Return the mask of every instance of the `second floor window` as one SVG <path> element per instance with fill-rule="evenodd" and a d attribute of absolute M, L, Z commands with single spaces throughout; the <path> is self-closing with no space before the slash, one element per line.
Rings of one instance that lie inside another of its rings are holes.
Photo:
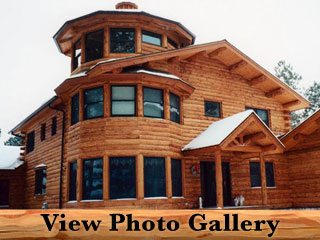
<path fill-rule="evenodd" d="M 152 44 L 157 46 L 161 46 L 162 44 L 162 36 L 159 34 L 158 34 L 151 32 L 146 31 L 142 31 L 142 42 Z"/>
<path fill-rule="evenodd" d="M 220 118 L 221 118 L 221 104 L 218 102 L 209 101 L 205 101 L 205 116 Z"/>
<path fill-rule="evenodd" d="M 81 39 L 80 39 L 74 44 L 73 49 L 73 68 L 72 66 L 73 70 L 74 70 L 81 65 Z"/>
<path fill-rule="evenodd" d="M 269 121 L 268 110 L 261 109 L 257 108 L 246 107 L 245 109 L 247 110 L 251 110 L 250 109 L 254 111 L 267 126 L 269 127 Z"/>
<path fill-rule="evenodd" d="M 111 112 L 112 116 L 135 116 L 136 114 L 136 101 L 135 86 L 112 86 L 111 89 Z"/>
<path fill-rule="evenodd" d="M 79 122 L 79 93 L 78 93 L 74 95 L 71 100 L 71 125 L 75 124 L 75 123 Z"/>
<path fill-rule="evenodd" d="M 170 93 L 170 117 L 171 121 L 173 121 L 177 123 L 180 123 L 180 101 L 178 96 L 174 94 Z"/>
<path fill-rule="evenodd" d="M 41 124 L 41 134 L 40 135 L 41 141 L 44 141 L 46 137 L 46 124 L 44 123 L 45 124 Z"/>
<path fill-rule="evenodd" d="M 47 170 L 45 169 L 39 169 L 35 171 L 35 194 L 38 195 L 42 195 L 46 193 L 46 189 L 47 175 Z"/>
<path fill-rule="evenodd" d="M 53 137 L 56 133 L 57 129 L 57 117 L 53 117 L 52 119 L 51 130 L 51 134 Z"/>
<path fill-rule="evenodd" d="M 150 88 L 144 87 L 143 90 L 144 111 L 144 116 L 148 117 L 159 118 L 164 118 L 163 109 L 164 111 L 163 104 L 163 90 Z"/>
<path fill-rule="evenodd" d="M 27 139 L 27 144 L 26 149 L 27 153 L 29 153 L 33 151 L 34 150 L 35 138 L 35 132 L 33 131 L 29 133 L 28 132 Z"/>
<path fill-rule="evenodd" d="M 135 53 L 135 30 L 132 28 L 111 28 L 110 31 L 110 52 L 113 53 Z"/>
<path fill-rule="evenodd" d="M 97 118 L 102 117 L 104 116 L 103 103 L 103 87 L 98 87 L 96 88 L 88 89 L 84 91 L 84 120 Z"/>
<path fill-rule="evenodd" d="M 90 33 L 86 34 L 85 47 L 85 61 L 87 62 L 95 60 L 103 57 L 104 47 L 104 30 L 100 30 Z"/>

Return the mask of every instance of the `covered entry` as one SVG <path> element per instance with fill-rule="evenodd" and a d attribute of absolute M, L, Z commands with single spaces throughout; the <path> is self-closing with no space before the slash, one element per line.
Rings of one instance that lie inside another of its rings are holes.
<path fill-rule="evenodd" d="M 273 154 L 283 152 L 285 148 L 279 140 L 255 113 L 254 111 L 248 110 L 213 123 L 204 131 L 200 134 L 182 149 L 183 153 L 190 156 L 195 156 L 200 159 L 200 163 L 201 193 L 204 199 L 204 205 L 209 207 L 216 206 L 220 208 L 227 206 L 233 205 L 232 192 L 232 175 L 230 175 L 230 165 L 226 164 L 222 158 L 222 154 L 228 153 L 236 155 L 244 153 L 253 153 L 259 156 L 260 162 L 261 186 L 261 197 L 263 206 L 267 204 L 266 179 L 265 165 L 264 158 L 265 154 Z M 208 164 L 201 162 L 201 157 L 208 154 L 213 155 Z"/>

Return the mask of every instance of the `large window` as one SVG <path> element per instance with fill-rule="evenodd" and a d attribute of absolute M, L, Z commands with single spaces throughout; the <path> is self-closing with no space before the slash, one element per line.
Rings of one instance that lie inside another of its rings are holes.
<path fill-rule="evenodd" d="M 178 96 L 174 94 L 170 93 L 170 117 L 171 121 L 173 121 L 177 123 L 180 123 L 180 101 Z"/>
<path fill-rule="evenodd" d="M 144 31 L 143 29 L 142 34 L 142 42 L 152 44 L 158 46 L 162 46 L 162 36 L 159 34 L 157 34 L 152 32 Z"/>
<path fill-rule="evenodd" d="M 82 190 L 82 199 L 85 200 L 102 200 L 103 198 L 103 161 L 100 157 L 96 159 L 88 159 L 83 161 L 83 172 L 82 185 L 83 183 Z"/>
<path fill-rule="evenodd" d="M 28 132 L 27 139 L 27 144 L 26 149 L 27 153 L 29 153 L 33 151 L 34 150 L 35 136 L 35 132 L 33 131 L 29 133 Z"/>
<path fill-rule="evenodd" d="M 51 136 L 54 136 L 56 134 L 57 130 L 57 117 L 53 117 L 52 119 L 51 130 Z"/>
<path fill-rule="evenodd" d="M 88 89 L 84 91 L 84 120 L 96 118 L 103 117 L 104 113 L 103 106 L 103 87 L 98 87 L 96 88 Z"/>
<path fill-rule="evenodd" d="M 136 172 L 135 157 L 112 157 L 109 159 L 110 183 L 110 199 L 136 198 Z"/>
<path fill-rule="evenodd" d="M 205 116 L 221 118 L 221 104 L 218 102 L 209 101 L 205 101 Z"/>
<path fill-rule="evenodd" d="M 267 187 L 275 187 L 274 172 L 273 163 L 271 162 L 267 162 L 265 163 L 266 177 L 266 183 Z"/>
<path fill-rule="evenodd" d="M 145 157 L 144 160 L 144 188 L 145 198 L 152 197 L 165 197 L 166 195 L 166 189 L 165 168 L 165 158 L 157 157 Z"/>
<path fill-rule="evenodd" d="M 111 115 L 114 116 L 135 116 L 136 114 L 136 101 L 135 86 L 112 86 L 111 89 Z"/>
<path fill-rule="evenodd" d="M 172 196 L 175 197 L 181 197 L 182 195 L 182 175 L 181 160 L 177 159 L 171 159 L 171 167 L 172 185 Z"/>
<path fill-rule="evenodd" d="M 258 162 L 250 162 L 250 173 L 251 183 L 251 187 L 261 187 L 261 180 L 260 167 L 260 163 Z"/>
<path fill-rule="evenodd" d="M 0 180 L 0 206 L 8 206 L 9 204 L 9 188 L 10 184 L 9 180 Z"/>
<path fill-rule="evenodd" d="M 269 126 L 269 121 L 268 110 L 261 109 L 255 108 L 247 107 L 244 109 L 249 110 L 250 110 L 250 109 L 254 111 L 267 126 Z"/>
<path fill-rule="evenodd" d="M 158 118 L 162 118 L 164 117 L 163 110 L 163 92 L 162 90 L 144 87 L 143 90 L 144 110 L 144 116 L 149 117 Z"/>
<path fill-rule="evenodd" d="M 71 100 L 71 125 L 75 124 L 75 123 L 79 122 L 79 93 L 78 93 L 74 95 Z"/>
<path fill-rule="evenodd" d="M 46 137 L 46 123 L 42 123 L 44 124 L 41 124 L 41 132 L 40 137 L 41 141 L 44 141 Z"/>
<path fill-rule="evenodd" d="M 90 33 L 86 34 L 85 47 L 85 61 L 87 62 L 98 59 L 103 57 L 104 47 L 104 30 L 100 30 Z"/>
<path fill-rule="evenodd" d="M 74 44 L 73 49 L 73 70 L 75 70 L 79 65 L 80 67 L 81 61 L 81 39 L 80 39 Z"/>
<path fill-rule="evenodd" d="M 69 164 L 69 201 L 72 201 L 76 200 L 76 196 L 77 190 L 76 192 L 77 186 L 77 162 L 75 161 L 70 163 Z"/>
<path fill-rule="evenodd" d="M 110 31 L 110 52 L 113 53 L 135 53 L 135 30 L 132 28 L 111 28 Z"/>
<path fill-rule="evenodd" d="M 38 195 L 42 195 L 46 193 L 46 188 L 47 176 L 47 171 L 44 167 L 43 169 L 39 169 L 35 171 L 35 194 Z"/>

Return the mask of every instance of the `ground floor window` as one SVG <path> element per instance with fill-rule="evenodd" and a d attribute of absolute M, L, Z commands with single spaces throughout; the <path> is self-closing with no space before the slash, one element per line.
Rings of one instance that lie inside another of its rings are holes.
<path fill-rule="evenodd" d="M 273 163 L 271 162 L 267 162 L 265 163 L 266 177 L 266 181 L 267 187 L 275 187 L 274 172 Z"/>
<path fill-rule="evenodd" d="M 109 159 L 110 183 L 110 199 L 136 198 L 136 168 L 135 157 L 112 157 Z"/>
<path fill-rule="evenodd" d="M 260 166 L 260 162 L 250 162 L 250 173 L 251 183 L 251 187 L 261 187 L 261 179 Z M 272 162 L 267 162 L 265 163 L 266 179 L 266 186 L 269 187 L 275 187 L 274 173 L 273 164 Z"/>
<path fill-rule="evenodd" d="M 76 200 L 76 196 L 77 180 L 77 163 L 76 161 L 69 163 L 69 201 L 73 201 Z"/>
<path fill-rule="evenodd" d="M 8 206 L 9 204 L 9 187 L 10 183 L 9 180 L 0 180 L 0 206 Z"/>
<path fill-rule="evenodd" d="M 144 160 L 144 188 L 145 198 L 152 197 L 165 197 L 166 195 L 166 189 L 165 168 L 165 158 L 159 157 L 145 157 Z"/>
<path fill-rule="evenodd" d="M 177 159 L 171 159 L 171 167 L 172 185 L 172 196 L 175 197 L 181 197 L 182 195 L 182 175 L 181 160 Z"/>
<path fill-rule="evenodd" d="M 82 188 L 83 190 L 82 199 L 85 200 L 102 200 L 103 198 L 103 162 L 102 158 L 99 158 L 95 159 L 88 159 L 83 161 L 83 176 L 82 180 L 83 184 Z"/>
<path fill-rule="evenodd" d="M 46 193 L 46 189 L 47 175 L 47 169 L 43 168 L 44 169 L 37 169 L 35 172 L 35 194 L 38 195 L 42 195 Z"/>

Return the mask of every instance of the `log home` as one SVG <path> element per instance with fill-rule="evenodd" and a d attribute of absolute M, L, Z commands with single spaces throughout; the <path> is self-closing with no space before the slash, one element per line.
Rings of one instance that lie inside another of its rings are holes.
<path fill-rule="evenodd" d="M 301 195 L 292 186 L 292 181 L 297 185 L 301 184 L 295 173 L 300 163 L 296 158 L 296 151 L 286 152 L 286 141 L 291 142 L 297 140 L 288 140 L 289 133 L 282 141 L 277 137 L 290 131 L 290 112 L 308 107 L 308 101 L 225 40 L 195 45 L 195 35 L 180 23 L 138 10 L 135 4 L 128 2 L 116 4 L 116 11 L 98 11 L 66 22 L 53 37 L 60 52 L 71 58 L 71 76 L 63 81 L 55 90 L 56 95 L 12 129 L 11 133 L 23 135 L 25 143 L 22 147 L 22 159 L 25 163 L 24 208 L 150 208 L 221 208 L 235 205 L 235 199 L 247 206 L 263 208 L 283 208 L 303 205 L 305 197 L 312 193 L 312 189 Z M 299 133 L 297 138 L 304 137 L 304 133 Z"/>

